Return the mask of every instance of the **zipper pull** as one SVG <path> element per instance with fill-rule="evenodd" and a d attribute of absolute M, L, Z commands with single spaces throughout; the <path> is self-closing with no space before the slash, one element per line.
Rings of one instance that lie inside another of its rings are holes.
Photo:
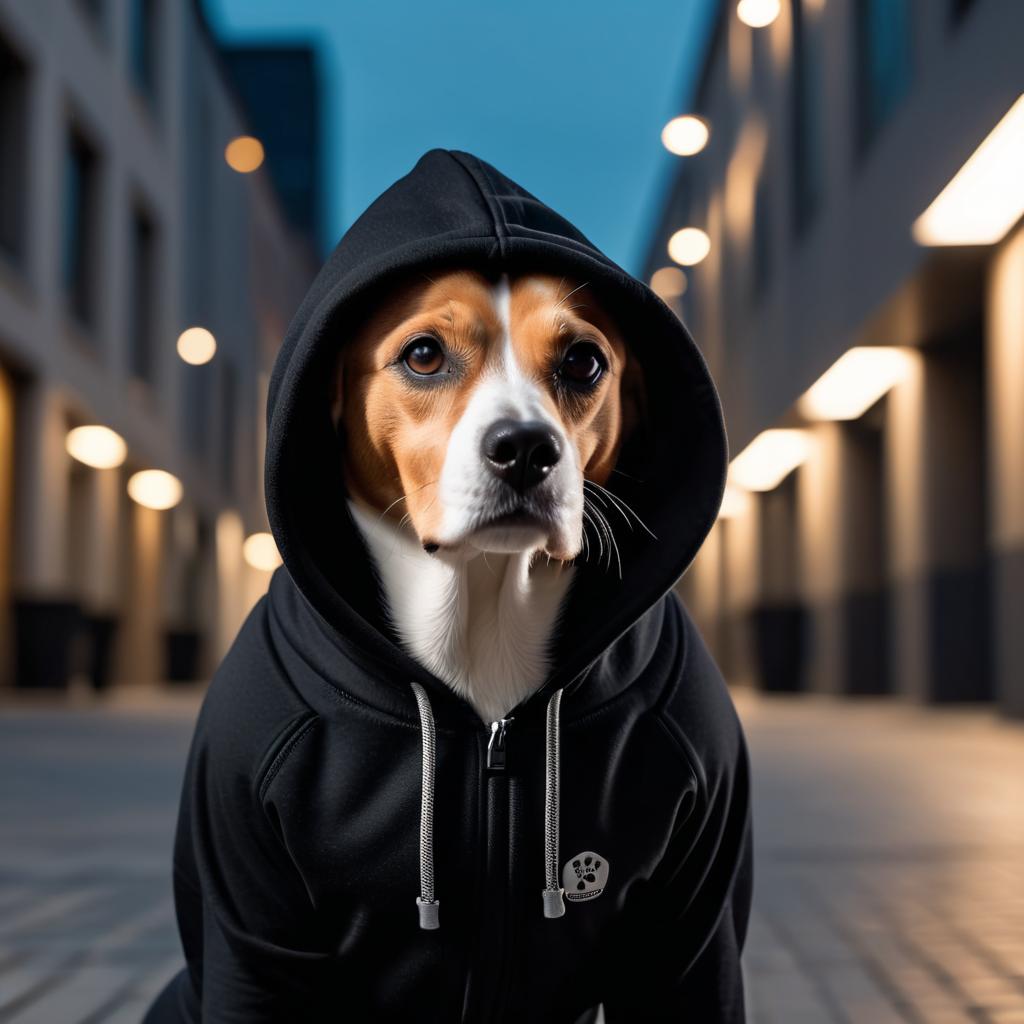
<path fill-rule="evenodd" d="M 491 733 L 487 750 L 486 767 L 491 770 L 503 771 L 506 767 L 507 743 L 507 732 L 513 718 L 503 719 L 491 722 Z"/>

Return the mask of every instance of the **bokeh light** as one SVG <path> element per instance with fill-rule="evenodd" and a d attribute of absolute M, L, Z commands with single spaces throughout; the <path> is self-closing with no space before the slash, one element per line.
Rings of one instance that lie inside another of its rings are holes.
<path fill-rule="evenodd" d="M 137 472 L 129 479 L 127 486 L 128 493 L 132 500 L 145 507 L 157 510 L 164 510 L 172 508 L 180 502 L 183 492 L 182 484 L 173 474 L 156 468 Z"/>
<path fill-rule="evenodd" d="M 710 237 L 702 230 L 695 227 L 688 227 L 676 231 L 668 241 L 668 254 L 675 262 L 685 266 L 693 266 L 703 261 L 710 252 Z"/>
<path fill-rule="evenodd" d="M 110 428 L 100 425 L 84 425 L 71 429 L 67 435 L 65 445 L 67 452 L 78 461 L 93 468 L 104 469 L 115 468 L 123 463 L 127 455 L 127 447 L 123 438 Z"/>
<path fill-rule="evenodd" d="M 264 162 L 264 148 L 261 142 L 253 136 L 242 135 L 235 138 L 229 142 L 225 150 L 225 160 L 232 169 L 239 173 L 250 173 L 258 169 Z"/>
<path fill-rule="evenodd" d="M 177 341 L 177 353 L 183 361 L 191 365 L 202 365 L 209 362 L 214 357 L 217 347 L 216 340 L 213 334 L 205 328 L 199 327 L 190 327 L 181 333 Z"/>
<path fill-rule="evenodd" d="M 247 564 L 254 569 L 270 572 L 277 568 L 282 560 L 273 536 L 268 532 L 256 532 L 247 537 L 243 545 L 243 556 Z"/>
<path fill-rule="evenodd" d="M 675 155 L 684 156 L 694 155 L 704 149 L 709 139 L 710 130 L 706 121 L 694 115 L 682 115 L 669 121 L 662 130 L 661 138 L 664 146 Z"/>

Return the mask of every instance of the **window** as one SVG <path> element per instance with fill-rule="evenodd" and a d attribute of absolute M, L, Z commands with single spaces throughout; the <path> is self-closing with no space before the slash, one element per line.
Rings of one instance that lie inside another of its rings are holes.
<path fill-rule="evenodd" d="M 0 251 L 16 263 L 22 263 L 25 255 L 25 214 L 27 206 L 27 139 L 28 69 L 15 52 L 0 38 Z"/>
<path fill-rule="evenodd" d="M 106 0 L 78 0 L 79 6 L 93 26 L 99 30 L 100 34 L 104 34 L 106 29 Z"/>
<path fill-rule="evenodd" d="M 857 131 L 859 148 L 863 151 L 870 145 L 880 129 L 908 92 L 911 80 L 911 47 L 910 0 L 856 0 Z"/>
<path fill-rule="evenodd" d="M 62 268 L 61 276 L 69 311 L 80 324 L 92 328 L 96 321 L 99 211 L 99 161 L 97 152 L 76 129 L 69 132 L 64 174 Z"/>
<path fill-rule="evenodd" d="M 132 75 L 137 86 L 142 94 L 155 106 L 158 98 L 159 72 L 158 5 L 159 0 L 131 0 L 130 19 L 130 60 Z"/>
<path fill-rule="evenodd" d="M 951 0 L 951 8 L 953 20 L 957 22 L 966 15 L 971 8 L 975 5 L 975 0 Z"/>
<path fill-rule="evenodd" d="M 132 376 L 151 384 L 155 382 L 157 370 L 156 354 L 157 296 L 157 234 L 154 222 L 142 207 L 135 206 L 131 220 L 129 306 L 129 370 Z"/>
<path fill-rule="evenodd" d="M 803 0 L 792 0 L 793 63 L 791 99 L 791 136 L 793 173 L 792 178 L 794 227 L 798 236 L 803 233 L 814 217 L 821 202 L 824 189 L 823 96 L 823 76 L 820 62 L 822 54 L 818 30 L 817 8 Z"/>

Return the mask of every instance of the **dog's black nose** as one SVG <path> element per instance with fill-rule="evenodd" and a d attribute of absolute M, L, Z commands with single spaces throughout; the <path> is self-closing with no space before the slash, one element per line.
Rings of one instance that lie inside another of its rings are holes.
<path fill-rule="evenodd" d="M 487 464 L 495 475 L 520 493 L 540 483 L 559 461 L 561 453 L 558 438 L 549 426 L 539 421 L 520 421 L 504 419 L 495 422 L 486 430 L 482 442 L 482 453 Z"/>

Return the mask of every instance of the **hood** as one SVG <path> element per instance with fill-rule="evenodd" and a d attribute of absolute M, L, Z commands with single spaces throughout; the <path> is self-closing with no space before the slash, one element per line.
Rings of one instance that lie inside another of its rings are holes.
<path fill-rule="evenodd" d="M 627 437 L 616 469 L 606 486 L 632 507 L 651 532 L 628 528 L 623 518 L 616 528 L 622 566 L 579 560 L 553 649 L 550 676 L 536 697 L 579 685 L 584 669 L 661 599 L 687 567 L 714 522 L 721 500 L 727 463 L 726 440 L 719 398 L 702 356 L 679 318 L 645 285 L 620 268 L 564 218 L 485 161 L 465 152 L 433 149 L 423 155 L 410 172 L 380 195 L 347 231 L 316 278 L 290 326 L 275 364 L 269 390 L 265 485 L 269 521 L 291 582 L 332 632 L 384 669 L 389 682 L 408 690 L 409 680 L 417 680 L 438 699 L 464 702 L 402 651 L 384 618 L 379 591 L 362 537 L 348 511 L 338 440 L 330 420 L 327 383 L 337 351 L 377 295 L 411 271 L 452 267 L 476 268 L 488 274 L 540 272 L 572 276 L 593 286 L 642 368 L 645 388 L 645 421 Z"/>

